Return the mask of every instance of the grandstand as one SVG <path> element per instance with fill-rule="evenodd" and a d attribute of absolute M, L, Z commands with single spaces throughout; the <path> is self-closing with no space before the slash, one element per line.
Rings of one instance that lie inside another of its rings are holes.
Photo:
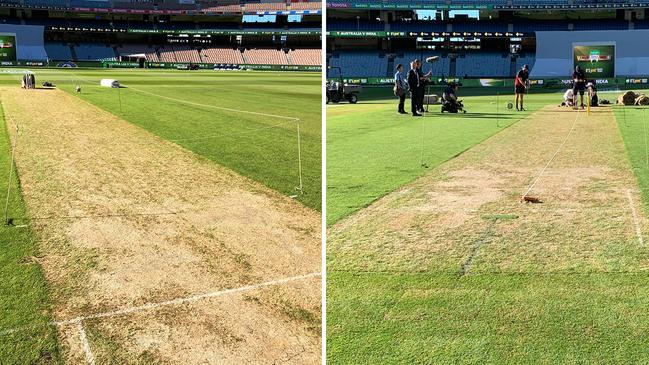
<path fill-rule="evenodd" d="M 213 13 L 232 14 L 253 14 L 271 12 L 277 12 L 309 14 L 321 14 L 322 5 L 321 1 L 297 1 L 285 0 L 275 1 L 271 0 L 263 1 L 203 1 L 199 0 L 189 2 L 176 0 L 164 1 L 108 0 L 5 0 L 0 3 L 0 7 L 19 9 L 47 9 L 86 12 L 90 9 L 94 9 L 100 12 L 162 14 L 209 14 Z"/>
<path fill-rule="evenodd" d="M 186 1 L 72 0 L 18 0 L 0 2 L 0 34 L 17 34 L 17 62 L 36 61 L 51 65 L 62 63 L 66 65 L 103 66 L 108 62 L 111 67 L 129 66 L 152 67 L 174 67 L 180 64 L 199 64 L 204 69 L 226 64 L 231 67 L 260 66 L 290 66 L 294 69 L 320 66 L 321 9 L 322 3 L 318 1 L 265 0 L 261 1 L 195 1 L 190 4 Z"/>
<path fill-rule="evenodd" d="M 437 75 L 464 78 L 511 78 L 523 64 L 529 64 L 535 77 L 556 77 L 569 74 L 566 64 L 572 63 L 570 47 L 563 51 L 560 70 L 550 71 L 543 65 L 541 73 L 534 73 L 538 49 L 545 49 L 553 44 L 539 44 L 538 32 L 561 34 L 575 42 L 585 42 L 592 32 L 626 32 L 627 36 L 636 39 L 645 39 L 638 32 L 649 28 L 649 4 L 637 1 L 597 0 L 505 0 L 483 1 L 407 0 L 396 1 L 350 0 L 334 0 L 327 3 L 327 65 L 342 67 L 345 77 L 379 82 L 391 77 L 397 64 L 408 65 L 411 60 L 435 55 L 440 56 L 440 61 L 430 66 Z M 649 71 L 635 64 L 617 70 L 619 76 L 631 76 L 646 75 Z M 607 37 L 600 34 L 597 38 L 604 41 Z M 620 41 L 612 38 L 608 41 Z"/>

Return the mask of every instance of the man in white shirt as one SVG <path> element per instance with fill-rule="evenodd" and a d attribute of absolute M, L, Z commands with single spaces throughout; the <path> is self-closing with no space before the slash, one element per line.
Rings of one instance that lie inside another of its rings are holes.
<path fill-rule="evenodd" d="M 574 93 L 573 89 L 568 89 L 564 94 L 562 106 L 567 106 L 572 107 L 574 104 Z"/>

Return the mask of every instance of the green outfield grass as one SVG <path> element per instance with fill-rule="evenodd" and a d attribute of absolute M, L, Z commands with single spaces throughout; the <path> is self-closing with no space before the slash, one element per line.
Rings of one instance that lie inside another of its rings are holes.
<path fill-rule="evenodd" d="M 327 258 L 327 363 L 336 364 L 641 364 L 649 362 L 649 349 L 644 345 L 643 334 L 649 330 L 649 293 L 646 283 L 649 278 L 646 268 L 647 252 L 643 246 L 628 246 L 616 237 L 610 242 L 593 242 L 592 252 L 601 252 L 601 264 L 593 265 L 584 261 L 576 269 L 554 271 L 543 268 L 544 255 L 554 255 L 553 250 L 572 250 L 571 239 L 584 239 L 555 227 L 529 227 L 534 237 L 522 236 L 503 242 L 506 230 L 499 231 L 486 243 L 495 245 L 480 263 L 489 269 L 459 276 L 455 263 L 449 266 L 445 258 L 453 253 L 421 246 L 441 244 L 445 237 L 426 237 L 427 226 L 436 222 L 424 221 L 417 208 L 436 209 L 406 200 L 403 214 L 414 213 L 414 223 L 401 233 L 392 227 L 406 223 L 388 221 L 395 216 L 385 213 L 407 199 L 401 195 L 379 209 L 359 216 L 360 226 L 351 226 L 351 221 L 331 226 Z M 495 127 L 489 96 L 464 97 L 468 111 L 477 113 L 478 117 L 433 115 L 424 119 L 428 169 L 419 168 L 421 119 L 396 116 L 394 100 L 381 97 L 359 105 L 328 106 L 327 140 L 327 216 L 329 225 L 357 211 L 442 163 L 519 120 L 519 114 L 508 111 L 501 129 Z M 645 141 L 649 142 L 649 109 L 644 124 L 641 109 L 612 107 L 643 195 L 645 207 L 649 207 L 649 168 Z M 560 104 L 561 93 L 532 94 L 528 106 L 532 112 L 544 106 Z M 514 261 L 521 258 L 509 257 L 512 252 L 530 259 L 523 271 L 496 270 L 492 261 Z M 448 250 L 459 250 L 485 228 L 481 227 L 458 234 Z M 417 270 L 388 264 L 399 259 L 415 261 L 427 259 Z M 390 239 L 402 240 L 406 253 L 391 251 Z M 603 232 L 611 223 L 606 218 L 593 223 Z M 543 247 L 533 254 L 526 251 L 530 240 Z M 424 197 L 427 189 L 417 186 L 413 195 Z M 489 206 L 499 213 L 515 213 L 507 208 Z M 600 98 L 615 100 L 615 93 L 601 93 Z M 578 138 L 589 126 L 580 123 L 580 130 L 572 138 Z M 549 205 L 540 204 L 538 209 L 547 208 L 549 219 L 554 214 Z M 574 120 L 573 114 L 566 110 L 566 126 Z M 589 202 L 588 209 L 597 209 L 597 202 Z M 600 151 L 608 152 L 612 146 L 604 145 Z M 561 262 L 564 258 L 559 254 L 554 260 Z M 529 138 L 544 138 L 541 133 Z M 334 252 L 331 246 L 343 248 Z"/>
<path fill-rule="evenodd" d="M 239 112 L 235 110 L 299 118 L 305 195 L 299 195 L 297 199 L 313 209 L 321 210 L 321 81 L 319 73 L 267 72 L 232 72 L 120 69 L 92 70 L 86 69 L 36 70 L 37 82 L 51 81 L 59 88 L 65 90 L 161 137 L 174 142 L 196 153 L 264 184 L 286 195 L 295 195 L 299 184 L 298 163 L 298 138 L 296 121 L 264 115 Z M 102 78 L 118 79 L 125 87 L 118 90 L 98 86 Z M 18 85 L 19 74 L 0 74 L 0 83 Z M 83 91 L 78 94 L 74 92 L 74 85 L 80 85 Z"/>
<path fill-rule="evenodd" d="M 459 278 L 453 274 L 417 273 L 358 273 L 328 272 L 327 280 L 337 284 L 328 290 L 328 349 L 327 356 L 331 364 L 621 364 L 644 364 L 649 358 L 649 349 L 645 344 L 644 334 L 649 330 L 649 289 L 646 284 L 649 275 L 641 273 L 543 274 L 485 274 Z"/>
<path fill-rule="evenodd" d="M 37 242 L 30 227 L 11 227 L 4 224 L 4 211 L 11 158 L 11 148 L 4 119 L 0 110 L 0 161 L 0 200 L 2 204 L 2 224 L 0 230 L 0 364 L 55 364 L 60 362 L 57 345 L 55 328 L 47 325 L 52 319 L 50 315 L 50 304 L 46 282 L 37 260 L 38 254 Z M 9 200 L 9 216 L 26 216 L 26 208 L 22 199 L 14 169 L 12 176 L 12 193 Z M 13 329 L 20 330 L 7 333 Z"/>
<path fill-rule="evenodd" d="M 354 106 L 346 103 L 327 106 L 327 221 L 330 225 L 364 207 L 384 195 L 394 190 L 496 133 L 529 114 L 506 109 L 506 102 L 515 100 L 512 94 L 461 97 L 469 113 L 464 115 L 441 114 L 438 106 L 432 106 L 424 118 L 416 118 L 396 113 L 397 104 L 394 97 L 386 99 L 386 93 L 374 90 L 367 92 L 377 99 L 363 100 Z M 562 96 L 555 94 L 530 95 L 526 108 L 532 111 L 555 100 L 558 105 Z M 428 168 L 421 167 L 422 137 L 423 141 L 423 159 Z M 460 90 L 460 95 L 472 92 Z M 409 110 L 409 100 L 405 108 Z M 495 100 L 499 100 L 498 109 Z"/>
<path fill-rule="evenodd" d="M 630 162 L 642 193 L 645 210 L 649 213 L 649 112 L 648 107 L 634 106 L 629 106 L 623 107 L 619 106 L 614 108 L 615 115 L 619 129 L 623 138 Z M 645 90 L 640 90 L 637 92 L 648 92 Z"/>

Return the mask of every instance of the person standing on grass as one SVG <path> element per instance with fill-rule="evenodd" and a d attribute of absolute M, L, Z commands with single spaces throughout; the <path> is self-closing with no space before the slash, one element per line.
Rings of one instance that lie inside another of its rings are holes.
<path fill-rule="evenodd" d="M 428 73 L 424 75 L 422 68 L 423 66 L 421 61 L 418 61 L 417 70 L 420 81 L 420 86 L 418 96 L 418 102 L 419 112 L 421 113 L 425 112 L 424 107 L 424 103 L 426 87 L 429 81 L 429 78 L 432 74 L 432 70 Z"/>
<path fill-rule="evenodd" d="M 411 64 L 411 69 L 409 70 L 407 79 L 410 90 L 411 104 L 411 111 L 413 117 L 422 116 L 422 114 L 419 114 L 419 107 L 418 102 L 419 98 L 420 80 L 419 75 L 417 71 L 418 60 L 414 60 Z"/>
<path fill-rule="evenodd" d="M 580 95 L 580 103 L 581 109 L 584 109 L 584 94 L 586 86 L 586 78 L 584 70 L 578 65 L 576 65 L 572 76 L 573 80 L 573 92 L 574 102 L 573 104 L 575 109 L 577 109 L 577 91 Z"/>
<path fill-rule="evenodd" d="M 524 96 L 527 90 L 529 81 L 529 68 L 526 63 L 517 74 L 515 80 L 516 109 L 518 111 L 525 111 L 523 104 L 524 102 Z"/>
<path fill-rule="evenodd" d="M 398 111 L 399 114 L 409 114 L 405 110 L 404 106 L 406 97 L 406 86 L 407 86 L 402 74 L 403 68 L 403 64 L 398 64 L 396 70 L 397 70 L 395 74 L 394 81 L 395 82 L 394 89 L 394 94 L 399 98 Z"/>

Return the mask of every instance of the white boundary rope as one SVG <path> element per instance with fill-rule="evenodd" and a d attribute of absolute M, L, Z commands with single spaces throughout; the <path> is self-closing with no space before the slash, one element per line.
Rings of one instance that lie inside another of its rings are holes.
<path fill-rule="evenodd" d="M 545 172 L 546 170 L 567 142 L 575 127 L 580 114 L 580 110 L 578 110 L 574 121 L 571 128 L 562 143 L 554 153 L 550 159 L 539 173 L 532 183 L 527 189 L 520 199 L 524 200 L 525 197 L 527 197 L 529 193 Z"/>

